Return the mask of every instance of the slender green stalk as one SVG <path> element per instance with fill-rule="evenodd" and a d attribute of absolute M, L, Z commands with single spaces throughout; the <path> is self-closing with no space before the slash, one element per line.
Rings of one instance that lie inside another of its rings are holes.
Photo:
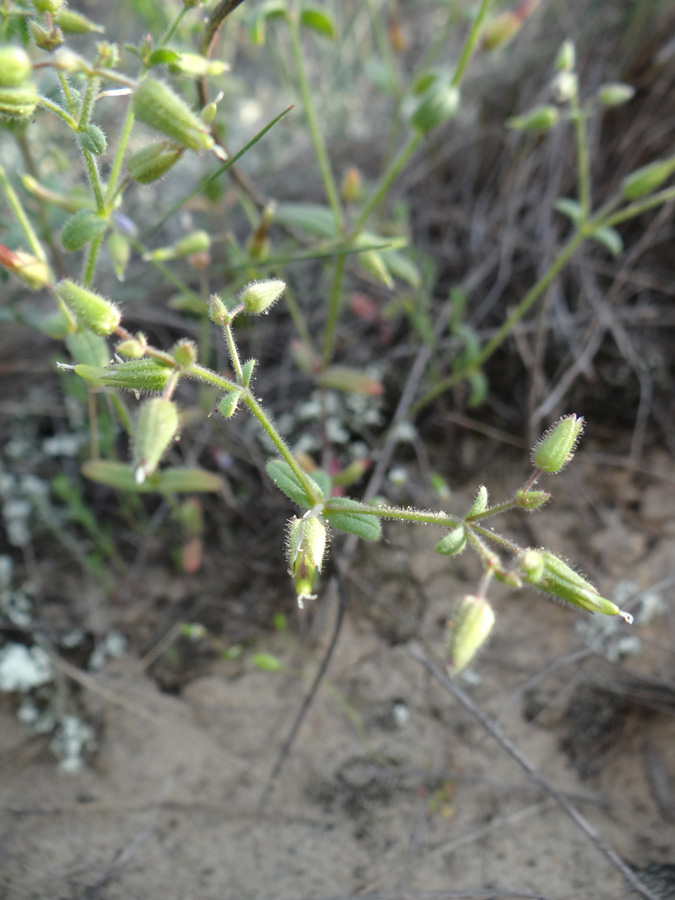
<path fill-rule="evenodd" d="M 518 507 L 515 500 L 510 500 L 492 507 L 490 507 L 482 512 L 467 516 L 466 520 L 467 524 L 472 524 L 485 519 L 502 513 Z"/>
<path fill-rule="evenodd" d="M 323 497 L 317 489 L 316 484 L 311 480 L 300 466 L 290 450 L 263 408 L 255 398 L 251 392 L 247 390 L 242 395 L 242 399 L 272 441 L 283 458 L 289 465 L 313 505 L 323 502 Z"/>
<path fill-rule="evenodd" d="M 582 214 L 580 224 L 584 224 L 588 219 L 591 209 L 590 170 L 590 162 L 586 131 L 586 116 L 579 102 L 578 87 L 575 86 L 570 102 L 576 138 L 579 200 Z"/>
<path fill-rule="evenodd" d="M 463 79 L 465 71 L 469 63 L 480 37 L 480 33 L 488 12 L 490 6 L 491 0 L 482 0 L 481 6 L 463 48 L 456 68 L 452 80 L 453 87 L 459 87 Z"/>
<path fill-rule="evenodd" d="M 297 15 L 290 13 L 285 17 L 288 23 L 293 57 L 298 78 L 301 97 L 328 202 L 332 211 L 337 232 L 341 230 L 343 218 L 339 195 L 315 111 L 311 90 L 305 67 L 300 36 L 300 27 Z"/>
<path fill-rule="evenodd" d="M 74 116 L 77 111 L 77 105 L 73 97 L 70 84 L 66 76 L 63 72 L 59 72 L 58 76 L 63 96 L 68 106 L 70 113 Z"/>
<path fill-rule="evenodd" d="M 77 121 L 62 108 L 59 104 L 55 103 L 48 98 L 40 95 L 39 102 L 40 105 L 53 112 L 65 121 L 73 130 L 77 130 Z"/>
<path fill-rule="evenodd" d="M 188 8 L 185 4 L 180 9 L 172 24 L 170 25 L 158 46 L 163 48 L 167 44 L 177 29 L 186 13 Z"/>
<path fill-rule="evenodd" d="M 342 280 L 345 266 L 346 256 L 341 256 L 336 260 L 333 273 L 333 277 L 329 299 L 328 314 L 323 333 L 322 354 L 322 363 L 325 367 L 329 363 L 333 353 L 336 330 L 341 308 L 342 296 Z"/>
<path fill-rule="evenodd" d="M 103 193 L 97 164 L 93 154 L 88 151 L 83 149 L 82 151 L 90 183 L 95 199 L 98 213 L 104 213 L 104 204 Z"/>
<path fill-rule="evenodd" d="M 502 535 L 489 529 L 478 526 L 471 526 L 471 530 L 485 538 L 497 544 L 504 549 L 515 554 L 520 553 L 522 548 Z"/>
<path fill-rule="evenodd" d="M 357 234 L 363 227 L 371 214 L 387 194 L 391 186 L 414 153 L 423 138 L 421 132 L 415 132 L 411 137 L 398 155 L 383 174 L 380 180 L 363 207 L 352 228 L 352 234 Z"/>
<path fill-rule="evenodd" d="M 238 383 L 243 385 L 243 377 L 242 368 L 231 324 L 227 323 L 223 328 L 223 332 L 226 340 L 231 361 L 236 377 Z"/>
<path fill-rule="evenodd" d="M 110 209 L 114 199 L 121 170 L 128 143 L 131 133 L 135 117 L 130 103 L 129 105 L 126 116 L 119 138 L 115 155 L 109 176 L 105 198 L 105 204 L 106 208 Z"/>
<path fill-rule="evenodd" d="M 96 98 L 100 85 L 100 78 L 93 77 L 89 79 L 81 104 L 78 125 L 79 130 L 83 130 L 90 121 Z"/>
<path fill-rule="evenodd" d="M 34 256 L 42 262 L 47 263 L 47 256 L 27 216 L 20 200 L 7 177 L 4 167 L 0 163 L 0 186 L 13 213 L 24 234 Z"/>
<path fill-rule="evenodd" d="M 186 370 L 186 374 L 197 379 L 214 385 L 224 390 L 232 392 L 241 390 L 240 385 L 225 378 L 212 370 L 198 364 L 193 364 Z M 155 355 L 148 350 L 149 355 Z"/>
<path fill-rule="evenodd" d="M 414 524 L 436 525 L 442 527 L 454 528 L 463 522 L 463 517 L 449 515 L 439 512 L 425 511 L 398 507 L 376 506 L 354 502 L 354 506 L 350 505 L 348 512 L 352 514 L 367 515 L 379 518 L 410 522 Z M 330 498 L 325 502 L 324 511 L 346 512 L 344 507 L 338 505 L 333 509 Z"/>
<path fill-rule="evenodd" d="M 630 219 L 652 208 L 662 205 L 675 199 L 675 187 L 670 187 L 659 192 L 641 199 L 630 204 L 615 213 L 608 215 L 600 224 L 603 226 L 612 227 L 622 222 Z"/>
<path fill-rule="evenodd" d="M 187 284 L 168 267 L 162 261 L 150 258 L 149 261 L 162 275 L 182 293 L 189 297 L 193 301 L 199 303 L 204 303 L 203 299 L 190 289 Z M 147 251 L 143 244 L 134 240 L 130 240 L 131 245 L 140 255 L 144 256 Z"/>
<path fill-rule="evenodd" d="M 92 285 L 99 253 L 104 237 L 104 232 L 94 238 L 91 242 L 88 253 L 83 276 L 83 284 L 87 287 Z"/>

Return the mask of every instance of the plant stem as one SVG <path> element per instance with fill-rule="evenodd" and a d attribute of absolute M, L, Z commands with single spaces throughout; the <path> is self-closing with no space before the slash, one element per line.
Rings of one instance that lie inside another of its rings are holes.
<path fill-rule="evenodd" d="M 292 52 L 298 78 L 301 97 L 308 125 L 328 202 L 332 211 L 337 232 L 341 231 L 343 218 L 339 195 L 317 119 L 310 86 L 305 67 L 300 36 L 300 26 L 298 16 L 293 12 L 286 15 L 291 41 Z"/>
<path fill-rule="evenodd" d="M 424 137 L 420 132 L 415 132 L 411 137 L 398 155 L 383 174 L 378 185 L 374 189 L 361 211 L 352 228 L 352 235 L 358 234 L 375 208 L 379 205 L 388 192 L 391 186 L 411 157 Z"/>
<path fill-rule="evenodd" d="M 188 7 L 184 4 L 180 9 L 172 24 L 170 25 L 158 46 L 163 47 L 167 44 L 175 32 L 187 11 Z"/>
<path fill-rule="evenodd" d="M 579 202 L 581 209 L 581 225 L 585 224 L 590 214 L 591 206 L 590 177 L 590 164 L 587 140 L 585 115 L 579 103 L 578 86 L 575 86 L 570 102 L 573 116 L 576 138 L 579 191 Z"/>
<path fill-rule="evenodd" d="M 55 103 L 44 96 L 40 96 L 39 100 L 39 104 L 53 112 L 64 120 L 73 130 L 77 129 L 77 121 L 65 111 L 59 104 Z"/>
<path fill-rule="evenodd" d="M 234 337 L 233 330 L 230 323 L 223 326 L 223 332 L 226 340 L 231 361 L 236 377 L 238 383 L 243 386 L 243 374 L 238 351 Z"/>
<path fill-rule="evenodd" d="M 98 168 L 96 161 L 92 153 L 84 149 L 82 151 L 86 166 L 92 191 L 94 195 L 96 203 L 97 211 L 100 214 L 104 212 L 104 202 L 103 195 Z"/>
<path fill-rule="evenodd" d="M 27 240 L 33 254 L 42 262 L 47 263 L 47 256 L 25 212 L 22 204 L 19 198 L 7 177 L 4 167 L 0 163 L 0 187 L 5 195 L 6 199 L 20 226 Z"/>
<path fill-rule="evenodd" d="M 622 209 L 611 215 L 607 215 L 605 219 L 599 224 L 602 226 L 612 227 L 636 216 L 654 207 L 662 205 L 675 199 L 675 187 L 671 187 L 632 203 Z"/>
<path fill-rule="evenodd" d="M 463 522 L 462 517 L 447 515 L 443 513 L 395 507 L 375 506 L 367 504 L 355 503 L 346 509 L 342 506 L 332 507 L 330 498 L 325 503 L 324 512 L 347 512 L 351 514 L 368 515 L 385 519 L 408 521 L 414 524 L 427 524 L 453 528 Z"/>
<path fill-rule="evenodd" d="M 333 354 L 336 328 L 340 313 L 342 297 L 342 281 L 346 257 L 342 256 L 336 259 L 333 274 L 333 278 L 329 297 L 328 314 L 323 333 L 322 356 L 322 365 L 327 366 Z"/>
<path fill-rule="evenodd" d="M 113 202 L 122 165 L 127 146 L 131 133 L 135 117 L 130 103 L 118 142 L 116 153 L 110 173 L 105 198 L 105 205 L 107 209 L 111 208 Z"/>
<path fill-rule="evenodd" d="M 246 390 L 242 395 L 243 400 L 284 459 L 290 467 L 313 505 L 323 501 L 323 497 L 317 489 L 316 484 L 311 480 L 300 466 L 290 450 L 263 408 L 250 391 Z"/>
<path fill-rule="evenodd" d="M 463 48 L 451 82 L 454 87 L 459 87 L 464 76 L 465 71 L 472 56 L 480 36 L 481 29 L 487 15 L 490 6 L 491 0 L 482 0 L 481 6 Z"/>
<path fill-rule="evenodd" d="M 89 250 L 83 276 L 83 282 L 84 286 L 89 286 L 92 284 L 99 252 L 105 233 L 101 233 L 92 240 Z"/>

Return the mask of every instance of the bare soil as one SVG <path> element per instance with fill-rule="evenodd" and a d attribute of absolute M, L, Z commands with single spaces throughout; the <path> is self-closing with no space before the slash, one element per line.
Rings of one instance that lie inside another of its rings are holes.
<path fill-rule="evenodd" d="M 212 652 L 189 672 L 178 694 L 168 695 L 133 655 L 80 678 L 82 695 L 99 735 L 99 750 L 86 769 L 75 775 L 59 773 L 42 737 L 26 738 L 6 698 L 0 712 L 0 894 L 9 900 L 142 898 L 146 900 L 298 900 L 302 898 L 540 897 L 549 900 L 612 900 L 632 896 L 620 874 L 553 801 L 521 772 L 498 744 L 429 677 L 407 651 L 413 643 L 441 662 L 445 624 L 459 596 L 475 587 L 476 572 L 463 557 L 452 565 L 432 552 L 432 530 L 387 527 L 385 542 L 359 555 L 352 568 L 349 611 L 327 676 L 263 808 L 260 799 L 330 634 L 337 604 L 330 595 L 295 621 L 289 633 L 260 635 L 235 662 Z M 554 506 L 524 520 L 523 540 L 550 545 L 584 565 L 607 593 L 629 578 L 638 594 L 655 588 L 666 604 L 650 624 L 629 626 L 551 604 L 530 593 L 496 595 L 499 614 L 494 637 L 463 687 L 551 783 L 563 791 L 607 843 L 667 898 L 675 844 L 675 738 L 671 601 L 675 564 L 675 483 L 599 465 L 583 453 L 557 482 Z M 252 662 L 253 651 L 272 653 L 299 675 L 260 671 Z M 636 656 L 620 657 L 625 636 L 640 638 Z M 524 466 L 505 463 L 503 477 L 518 482 Z M 227 645 L 227 612 L 222 635 L 207 638 L 216 651 Z M 157 572 L 147 571 L 138 587 L 152 591 Z M 307 625 L 315 617 L 323 621 L 318 639 Z M 468 498 L 459 491 L 449 505 L 461 508 Z M 216 589 L 196 578 L 192 590 Z M 665 460 L 654 457 L 654 472 Z"/>

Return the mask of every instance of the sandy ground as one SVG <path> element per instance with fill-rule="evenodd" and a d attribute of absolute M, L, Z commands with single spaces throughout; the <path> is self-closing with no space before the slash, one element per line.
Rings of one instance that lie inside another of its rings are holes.
<path fill-rule="evenodd" d="M 442 661 L 444 625 L 455 598 L 471 587 L 471 564 L 448 561 L 430 552 L 430 531 L 387 527 L 387 540 L 355 562 L 351 605 L 331 668 L 264 808 L 260 799 L 331 629 L 309 651 L 288 634 L 262 637 L 255 651 L 273 653 L 298 675 L 260 671 L 248 653 L 236 663 L 220 659 L 176 696 L 164 695 L 131 657 L 111 664 L 84 691 L 99 732 L 100 749 L 88 768 L 73 777 L 58 772 L 42 738 L 26 738 L 5 701 L 0 725 L 0 895 L 7 900 L 129 900 L 289 900 L 348 897 L 540 897 L 549 900 L 611 900 L 632 896 L 622 877 L 555 803 L 525 776 L 499 746 L 408 654 L 411 642 Z M 675 734 L 672 652 L 672 584 L 657 590 L 666 607 L 648 624 L 630 629 L 617 620 L 591 618 L 524 594 L 494 593 L 499 615 L 495 635 L 464 688 L 550 782 L 566 794 L 606 841 L 631 865 L 667 879 L 675 859 Z M 579 477 L 587 507 L 600 509 L 590 555 L 605 572 L 603 588 L 629 578 L 643 591 L 671 578 L 675 567 L 675 486 L 662 480 L 634 498 L 633 480 L 617 471 L 598 481 L 593 465 L 580 465 Z M 570 553 L 579 545 L 579 509 L 563 503 L 527 520 L 538 541 Z M 610 626 L 603 638 L 595 628 L 592 646 L 617 655 L 626 636 L 640 637 L 639 655 L 611 662 L 589 647 L 589 624 Z"/>

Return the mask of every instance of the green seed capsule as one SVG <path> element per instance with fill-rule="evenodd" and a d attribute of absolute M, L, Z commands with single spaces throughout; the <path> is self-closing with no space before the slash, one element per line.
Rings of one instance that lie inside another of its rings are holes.
<path fill-rule="evenodd" d="M 638 169 L 625 178 L 622 184 L 622 193 L 625 199 L 632 201 L 639 199 L 660 187 L 672 174 L 675 170 L 675 158 L 667 160 L 654 162 Z"/>
<path fill-rule="evenodd" d="M 66 279 L 58 283 L 54 289 L 57 296 L 72 314 L 80 325 L 101 336 L 106 336 L 112 333 L 119 324 L 121 318 L 121 314 L 117 306 L 110 301 L 70 280 Z"/>
<path fill-rule="evenodd" d="M 545 105 L 536 108 L 521 116 L 517 116 L 507 119 L 506 125 L 515 130 L 547 131 L 556 125 L 560 117 L 559 111 L 556 106 L 549 105 Z"/>
<path fill-rule="evenodd" d="M 439 125 L 455 117 L 459 109 L 460 103 L 460 94 L 457 88 L 438 79 L 424 93 L 410 120 L 412 127 L 423 134 L 426 134 Z"/>
<path fill-rule="evenodd" d="M 207 150 L 214 147 L 215 142 L 204 122 L 190 109 L 180 96 L 164 84 L 150 78 L 145 78 L 135 87 L 132 104 L 134 112 L 138 119 L 185 147 L 195 150 Z"/>
<path fill-rule="evenodd" d="M 163 391 L 174 369 L 168 366 L 163 365 L 152 358 L 142 358 L 140 359 L 129 359 L 106 368 L 103 372 L 98 373 L 98 379 L 102 385 L 118 389 L 132 390 L 136 392 L 142 392 L 155 393 Z"/>
<path fill-rule="evenodd" d="M 487 640 L 494 625 L 495 619 L 494 613 L 490 605 L 485 598 L 467 594 L 463 599 L 455 620 L 451 623 L 448 642 L 448 667 L 451 674 L 456 675 L 464 670 Z"/>
<path fill-rule="evenodd" d="M 584 429 L 584 419 L 572 414 L 561 419 L 547 431 L 533 449 L 532 454 L 532 461 L 534 466 L 544 472 L 552 474 L 558 474 L 573 457 L 575 448 Z"/>
<path fill-rule="evenodd" d="M 327 529 L 321 520 L 314 516 L 306 518 L 294 518 L 290 523 L 287 551 L 289 566 L 289 573 L 295 580 L 298 605 L 302 608 L 306 599 L 314 599 L 315 595 L 311 593 L 315 573 L 321 570 L 327 542 Z"/>
<path fill-rule="evenodd" d="M 9 118 L 24 119 L 30 117 L 33 113 L 39 101 L 39 96 L 34 86 L 30 85 L 21 87 L 4 87 L 0 88 L 0 116 L 4 116 Z"/>
<path fill-rule="evenodd" d="M 630 101 L 635 94 L 635 88 L 629 84 L 621 83 L 610 83 L 602 85 L 598 92 L 598 99 L 601 105 L 605 107 L 612 107 L 620 105 Z"/>
<path fill-rule="evenodd" d="M 0 86 L 5 87 L 17 87 L 23 85 L 30 77 L 32 73 L 32 65 L 29 57 L 23 48 L 16 46 L 5 46 L 0 49 Z"/>
<path fill-rule="evenodd" d="M 66 8 L 61 8 L 56 17 L 56 22 L 65 34 L 83 34 L 95 32 L 104 32 L 104 27 L 94 22 L 83 15 L 73 10 Z"/>
<path fill-rule="evenodd" d="M 156 398 L 145 401 L 141 406 L 135 431 L 133 467 L 136 484 L 142 484 L 156 469 L 161 459 L 176 435 L 179 425 L 178 409 L 173 401 L 163 398 Z"/>
<path fill-rule="evenodd" d="M 184 151 L 182 148 L 178 148 L 165 142 L 159 142 L 147 146 L 133 154 L 127 161 L 127 169 L 132 179 L 141 184 L 151 183 L 164 175 L 181 157 Z"/>
<path fill-rule="evenodd" d="M 252 315 L 259 315 L 268 312 L 271 307 L 282 295 L 287 285 L 281 280 L 272 279 L 252 282 L 245 287 L 239 296 L 239 302 L 244 305 L 246 312 Z"/>

